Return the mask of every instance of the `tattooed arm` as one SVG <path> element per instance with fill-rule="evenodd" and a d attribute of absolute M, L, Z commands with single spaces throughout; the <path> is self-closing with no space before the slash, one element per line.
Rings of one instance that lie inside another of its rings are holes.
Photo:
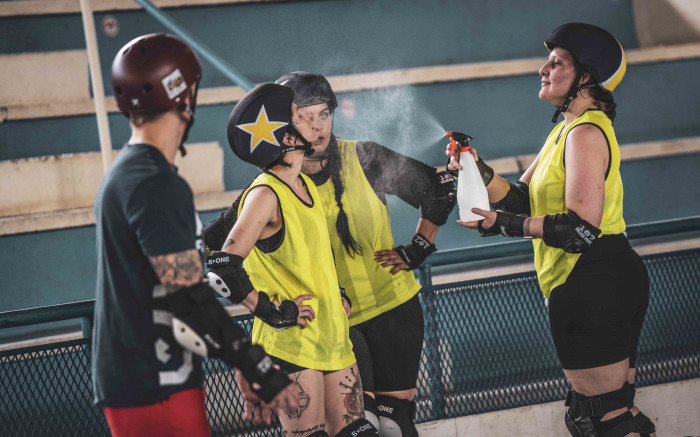
<path fill-rule="evenodd" d="M 190 249 L 184 251 L 173 253 L 148 257 L 154 268 L 158 277 L 165 288 L 169 295 L 182 288 L 193 285 L 201 281 L 203 277 L 203 268 L 199 252 L 195 249 Z"/>

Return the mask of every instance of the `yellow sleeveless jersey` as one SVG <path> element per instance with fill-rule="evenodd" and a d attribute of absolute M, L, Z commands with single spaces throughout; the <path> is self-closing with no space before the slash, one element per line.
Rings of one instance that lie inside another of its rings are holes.
<path fill-rule="evenodd" d="M 533 174 L 530 184 L 530 203 L 532 216 L 552 215 L 567 212 L 565 195 L 566 181 L 566 173 L 564 165 L 564 154 L 567 136 L 574 127 L 584 124 L 592 124 L 598 126 L 604 134 L 608 142 L 610 155 L 608 172 L 604 186 L 605 197 L 602 220 L 600 226 L 601 236 L 623 233 L 626 227 L 622 216 L 623 208 L 623 187 L 619 171 L 620 163 L 620 151 L 610 119 L 600 110 L 587 110 L 569 126 L 565 127 L 563 121 L 554 128 L 547 139 L 540 155 L 540 160 Z M 547 246 L 542 239 L 533 239 L 537 275 L 543 293 L 548 299 L 552 290 L 566 281 L 580 255 L 565 252 L 561 249 Z"/>
<path fill-rule="evenodd" d="M 283 241 L 275 251 L 265 253 L 255 246 L 245 260 L 244 265 L 256 290 L 266 291 L 271 300 L 291 300 L 303 294 L 312 295 L 312 299 L 302 302 L 315 310 L 316 318 L 308 323 L 306 328 L 296 326 L 278 330 L 255 318 L 251 337 L 254 343 L 262 345 L 269 354 L 299 366 L 316 370 L 329 371 L 343 369 L 356 362 L 349 336 L 348 320 L 342 305 L 323 208 L 317 201 L 319 196 L 315 186 L 305 175 L 300 175 L 307 186 L 312 201 L 310 205 L 301 200 L 288 185 L 269 172 L 259 175 L 244 194 L 239 209 L 239 213 L 251 188 L 263 185 L 272 189 L 277 196 L 283 221 Z"/>
<path fill-rule="evenodd" d="M 369 183 L 360 164 L 357 154 L 355 141 L 337 140 L 342 165 L 341 178 L 344 189 L 341 200 L 348 219 L 350 232 L 362 249 L 362 255 L 350 256 L 346 251 L 336 230 L 336 222 L 339 211 L 335 198 L 335 190 L 331 178 L 317 188 L 325 210 L 328 229 L 333 250 L 339 283 L 345 290 L 352 302 L 350 321 L 351 326 L 361 323 L 396 307 L 412 298 L 420 290 L 420 285 L 415 279 L 413 271 L 401 271 L 395 275 L 390 274 L 390 268 L 384 268 L 374 260 L 374 251 L 391 249 L 395 247 L 391 232 L 391 228 L 387 206 L 378 197 Z"/>

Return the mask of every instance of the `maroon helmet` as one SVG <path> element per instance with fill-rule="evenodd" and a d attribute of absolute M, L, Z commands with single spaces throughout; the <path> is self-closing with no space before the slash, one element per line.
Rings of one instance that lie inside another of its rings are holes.
<path fill-rule="evenodd" d="M 136 38 L 124 46 L 117 54 L 112 64 L 111 79 L 115 98 L 120 111 L 126 113 L 164 110 L 181 105 L 189 94 L 191 85 L 201 80 L 201 66 L 195 54 L 189 46 L 179 39 L 171 35 L 161 34 L 150 34 Z"/>

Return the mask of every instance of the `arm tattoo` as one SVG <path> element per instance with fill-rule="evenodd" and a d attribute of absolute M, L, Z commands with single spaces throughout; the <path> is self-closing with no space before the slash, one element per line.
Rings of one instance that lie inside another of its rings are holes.
<path fill-rule="evenodd" d="M 228 238 L 222 248 L 222 250 L 236 243 L 235 242 L 233 239 L 229 238 L 229 240 Z"/>
<path fill-rule="evenodd" d="M 158 277 L 168 293 L 172 293 L 181 288 L 192 285 L 200 281 L 203 276 L 203 268 L 199 252 L 195 249 L 190 249 L 184 251 L 168 254 L 149 257 Z"/>

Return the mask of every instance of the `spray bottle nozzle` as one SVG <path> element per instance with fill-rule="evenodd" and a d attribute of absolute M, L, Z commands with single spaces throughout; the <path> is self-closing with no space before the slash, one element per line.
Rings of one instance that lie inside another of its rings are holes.
<path fill-rule="evenodd" d="M 446 132 L 446 136 L 450 137 L 450 147 L 453 152 L 457 150 L 459 144 L 459 149 L 465 148 L 464 151 L 468 151 L 470 146 L 469 145 L 469 141 L 475 139 L 467 134 L 451 131 Z"/>

